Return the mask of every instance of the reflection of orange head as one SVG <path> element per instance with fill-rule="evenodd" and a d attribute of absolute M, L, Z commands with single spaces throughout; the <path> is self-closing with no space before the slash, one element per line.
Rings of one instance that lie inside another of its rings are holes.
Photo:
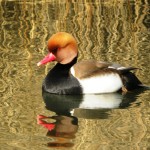
<path fill-rule="evenodd" d="M 75 138 L 75 133 L 77 132 L 78 128 L 77 121 L 73 121 L 77 118 L 76 117 L 60 116 L 53 116 L 53 119 L 56 119 L 55 125 L 55 129 L 54 130 L 50 130 L 47 134 L 47 136 L 56 137 L 60 137 L 72 139 Z M 75 122 L 75 124 L 72 123 Z"/>
<path fill-rule="evenodd" d="M 47 137 L 48 136 L 53 138 L 57 141 L 53 142 L 49 142 L 48 145 L 47 143 L 48 147 L 55 147 L 60 148 L 69 147 L 73 147 L 74 145 L 74 143 L 72 143 L 71 139 L 75 138 L 75 133 L 77 132 L 78 126 L 78 121 L 76 117 L 70 116 L 57 116 L 47 117 L 42 115 L 38 115 L 37 118 L 37 123 L 48 129 Z M 48 118 L 56 120 L 54 123 L 49 123 L 42 119 L 46 119 Z"/>
<path fill-rule="evenodd" d="M 42 119 L 50 118 L 42 115 L 38 115 L 37 118 L 37 124 L 41 125 L 46 128 L 50 131 L 54 129 L 55 128 L 55 124 L 53 123 L 48 123 Z"/>

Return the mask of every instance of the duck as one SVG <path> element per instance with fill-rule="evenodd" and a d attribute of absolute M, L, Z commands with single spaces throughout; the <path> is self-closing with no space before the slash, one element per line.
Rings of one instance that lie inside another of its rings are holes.
<path fill-rule="evenodd" d="M 119 64 L 115 63 L 105 62 L 93 60 L 88 60 L 78 61 L 78 47 L 76 39 L 69 33 L 65 32 L 58 32 L 53 34 L 48 41 L 48 50 L 49 52 L 41 61 L 37 63 L 37 67 L 38 66 L 44 65 L 50 62 L 57 61 L 56 65 L 49 71 L 44 80 L 42 84 L 42 89 L 48 93 L 57 94 L 95 94 L 112 93 L 120 91 L 125 93 L 132 90 L 140 88 L 143 86 L 140 80 L 136 76 L 132 70 L 139 69 L 135 67 L 125 67 Z"/>

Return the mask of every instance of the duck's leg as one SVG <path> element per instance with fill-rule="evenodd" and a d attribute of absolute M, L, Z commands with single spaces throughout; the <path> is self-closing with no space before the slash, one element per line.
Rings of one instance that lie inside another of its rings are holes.
<path fill-rule="evenodd" d="M 128 91 L 128 89 L 124 86 L 122 86 L 121 91 L 122 89 L 122 93 L 123 95 L 127 93 Z"/>

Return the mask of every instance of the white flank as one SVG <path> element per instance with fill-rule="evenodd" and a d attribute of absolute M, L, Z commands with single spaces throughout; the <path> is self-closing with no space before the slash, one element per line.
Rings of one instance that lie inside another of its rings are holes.
<path fill-rule="evenodd" d="M 92 77 L 84 79 L 78 79 L 83 89 L 83 93 L 86 94 L 91 94 L 106 93 L 110 93 L 118 91 L 122 86 L 123 84 L 121 79 L 119 75 L 117 74 L 112 73 L 110 74 L 102 75 L 94 77 Z"/>

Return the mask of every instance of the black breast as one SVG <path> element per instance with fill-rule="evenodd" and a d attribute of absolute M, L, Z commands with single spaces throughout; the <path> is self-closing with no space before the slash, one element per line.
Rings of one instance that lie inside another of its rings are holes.
<path fill-rule="evenodd" d="M 43 83 L 42 87 L 44 91 L 46 91 L 50 93 L 61 94 L 82 94 L 82 89 L 79 82 L 78 81 L 71 73 L 70 75 L 70 69 L 76 61 L 76 57 L 71 63 L 67 64 L 63 64 L 57 63 L 55 67 L 54 65 L 54 68 L 50 70 L 43 82 Z"/>

